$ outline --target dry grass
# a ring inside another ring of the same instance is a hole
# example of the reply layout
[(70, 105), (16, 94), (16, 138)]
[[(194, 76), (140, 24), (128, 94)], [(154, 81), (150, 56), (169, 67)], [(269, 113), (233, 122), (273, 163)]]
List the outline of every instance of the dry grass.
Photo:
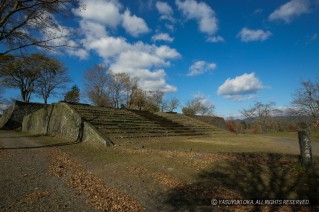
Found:
[(30, 193), (26, 195), (25, 194), (24, 201), (25, 203), (32, 204), (49, 195), (49, 192), (47, 191), (37, 191)]
[[(145, 183), (153, 190), (164, 193), (161, 195), (167, 198), (166, 203), (177, 210), (196, 210), (202, 206), (211, 209), (210, 202), (212, 198), (226, 199), (230, 198), (245, 199), (294, 198), (307, 199), (312, 196), (319, 199), (318, 164), (312, 173), (308, 173), (300, 166), (298, 157), (285, 155), (291, 152), (270, 139), (266, 137), (257, 135), (238, 135), (226, 133), (228, 134), (204, 138), (178, 138), (169, 140), (161, 139), (157, 141), (138, 141), (115, 147), (103, 148), (85, 143), (61, 147), (63, 151), (68, 152), (69, 156), (54, 153), (52, 161), (54, 173), (58, 176), (68, 176), (68, 184), (84, 193), (88, 198), (88, 202), (96, 208), (108, 207), (110, 210), (118, 207), (118, 200), (122, 201), (123, 196), (116, 188), (112, 189), (101, 184), (100, 180), (92, 174), (98, 172), (102, 180), (111, 178), (119, 184), (125, 184), (129, 181), (133, 188)], [(259, 207), (247, 206), (220, 207), (219, 210), (234, 211), (253, 211), (257, 210), (268, 211), (294, 211), (299, 210), (308, 212), (308, 207), (279, 206), (275, 207), (264, 205)], [(90, 169), (93, 173), (83, 172), (84, 168), (73, 163), (71, 158), (78, 158), (85, 167)], [(39, 138), (46, 143), (57, 143), (62, 142), (52, 139), (54, 138)], [(133, 195), (134, 199), (144, 199), (149, 197)], [(101, 193), (92, 193), (90, 189), (103, 191)], [(116, 206), (106, 206), (104, 202), (108, 203)], [(114, 193), (115, 199), (111, 197)], [(116, 197), (120, 195), (120, 200)], [(141, 204), (138, 208), (142, 209)]]
[(69, 156), (65, 153), (55, 149), (48, 151), (50, 162), (50, 173), (55, 176), (61, 177), (65, 177), (67, 184), (76, 189), (86, 196), (88, 204), (92, 206), (93, 208), (105, 211), (144, 211), (144, 209), (138, 201), (124, 193), (117, 191), (116, 189), (107, 187), (102, 180), (93, 174), (85, 170), (82, 166)]

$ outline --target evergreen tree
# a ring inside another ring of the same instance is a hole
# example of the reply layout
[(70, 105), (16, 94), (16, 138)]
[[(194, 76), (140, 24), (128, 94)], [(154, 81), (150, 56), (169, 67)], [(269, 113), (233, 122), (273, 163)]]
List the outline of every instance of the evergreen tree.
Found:
[(67, 92), (64, 97), (64, 101), (69, 102), (79, 103), (80, 99), (80, 91), (77, 85), (73, 85), (70, 91)]

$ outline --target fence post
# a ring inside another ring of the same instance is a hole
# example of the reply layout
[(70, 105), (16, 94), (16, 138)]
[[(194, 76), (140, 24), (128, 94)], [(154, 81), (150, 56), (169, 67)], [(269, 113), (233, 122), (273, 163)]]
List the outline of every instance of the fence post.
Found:
[(311, 168), (312, 164), (312, 157), (311, 142), (309, 136), (309, 134), (305, 131), (298, 131), (299, 144), (300, 148), (301, 162), (302, 166), (306, 168)]

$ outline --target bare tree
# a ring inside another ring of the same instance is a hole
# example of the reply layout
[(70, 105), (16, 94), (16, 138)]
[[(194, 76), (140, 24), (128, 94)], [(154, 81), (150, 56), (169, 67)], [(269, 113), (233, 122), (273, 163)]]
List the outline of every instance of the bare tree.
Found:
[(117, 108), (121, 108), (120, 107), (128, 104), (129, 102), (130, 101), (126, 98), (129, 98), (130, 95), (128, 93), (131, 89), (131, 81), (129, 76), (125, 73), (117, 73), (115, 74), (111, 72), (109, 72), (111, 79), (109, 87), (110, 95), (113, 103), (113, 107)]
[(215, 106), (212, 103), (208, 102), (201, 102), (200, 107), (198, 113), (201, 115), (213, 115), (214, 113)]
[(307, 116), (312, 118), (314, 122), (318, 120), (319, 120), (319, 80), (313, 81), (308, 80), (310, 81), (305, 81), (301, 83), (301, 87), (295, 91), (293, 95), (292, 108), (294, 114), (300, 115)]
[(245, 110), (240, 111), (244, 117), (251, 119), (257, 124), (259, 124), (263, 131), (265, 131), (269, 128), (272, 121), (271, 117), (272, 119), (273, 114), (279, 113), (279, 110), (274, 108), (275, 103), (274, 102), (266, 103), (256, 102), (253, 106), (248, 109), (243, 109)]
[(131, 103), (130, 108), (133, 109), (144, 110), (145, 106), (146, 108), (147, 99), (146, 92), (141, 89), (137, 87), (132, 94), (131, 99)]
[(41, 69), (39, 78), (36, 80), (35, 85), (35, 93), (41, 97), (43, 98), (45, 104), (47, 104), (49, 97), (53, 95), (56, 95), (58, 90), (60, 90), (65, 89), (66, 85), (71, 81), (67, 73), (67, 70), (61, 62), (55, 59), (44, 56), (41, 56), (41, 58), (39, 58), (38, 65)]
[(84, 73), (84, 78), (85, 94), (94, 105), (101, 106), (109, 107), (112, 106), (112, 102), (110, 96), (109, 89), (108, 85), (109, 87), (111, 80), (112, 80), (110, 75), (108, 75), (108, 71), (106, 67), (102, 65), (95, 65), (94, 67), (87, 69)]
[[(79, 0), (1, 0), (0, 9), (0, 41), (5, 47), (1, 49), (0, 55), (4, 55), (10, 52), (23, 49), (31, 46), (35, 46), (52, 51), (56, 47), (67, 46), (68, 44), (64, 38), (70, 34), (70, 31), (60, 26), (57, 22), (55, 16), (60, 15), (66, 16), (72, 14), (71, 9), (79, 7)], [(64, 42), (55, 42), (58, 40)]]
[(154, 90), (156, 91), (149, 91), (147, 97), (147, 106), (148, 108), (146, 110), (153, 112), (163, 111), (163, 102), (164, 92), (159, 90)]
[(131, 78), (128, 76), (124, 78), (124, 91), (125, 97), (124, 95), (125, 103), (127, 108), (131, 108), (133, 101), (134, 94), (140, 89), (138, 85), (138, 79), (136, 78)]
[(167, 105), (167, 110), (170, 112), (172, 112), (177, 109), (180, 103), (178, 99), (175, 97), (174, 97), (168, 101), (166, 105)]
[(197, 114), (204, 115), (213, 115), (213, 114), (215, 107), (213, 104), (207, 101), (201, 96), (197, 97), (196, 97), (191, 100), (188, 101), (185, 106), (182, 110), (185, 115), (189, 115), (192, 116)]

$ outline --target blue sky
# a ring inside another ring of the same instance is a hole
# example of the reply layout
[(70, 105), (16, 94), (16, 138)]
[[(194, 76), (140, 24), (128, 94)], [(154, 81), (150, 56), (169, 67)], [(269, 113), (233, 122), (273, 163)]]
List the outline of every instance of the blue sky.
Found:
[(63, 53), (54, 56), (61, 60), (69, 70), (74, 81), (81, 89), (83, 72), (95, 64), (104, 64), (110, 67), (113, 72), (125, 72), (134, 77), (138, 77), (140, 86), (146, 90), (160, 89), (166, 92), (166, 98), (177, 97), (183, 104), (188, 100), (197, 95), (201, 95), (216, 106), (215, 113), (221, 116), (238, 115), (240, 110), (248, 107), (257, 101), (266, 102), (275, 102), (278, 108), (290, 105), (293, 91), (300, 86), (300, 82), (304, 80), (312, 80), (318, 77), (319, 69), (319, 0), (278, 0), (274, 1), (264, 0), (178, 0), (162, 1), (150, 0), (146, 1), (138, 0), (134, 1), (124, 0), (83, 0), (86, 5), (86, 10), (72, 10), (76, 18), (66, 21), (58, 20), (61, 28), (68, 29), (73, 28), (78, 29), (78, 35), (69, 41), (79, 44), (82, 48), (75, 50), (68, 50)]

